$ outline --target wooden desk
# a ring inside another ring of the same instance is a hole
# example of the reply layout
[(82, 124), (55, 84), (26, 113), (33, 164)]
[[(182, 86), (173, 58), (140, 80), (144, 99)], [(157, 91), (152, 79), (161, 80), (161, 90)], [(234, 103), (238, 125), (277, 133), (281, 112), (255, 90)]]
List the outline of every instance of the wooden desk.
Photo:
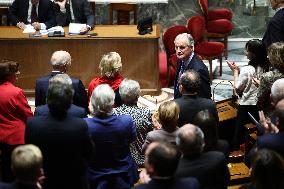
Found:
[[(12, 27), (4, 26), (0, 27), (0, 59), (4, 58), (19, 61), (21, 74), (17, 85), (22, 88), (27, 92), (33, 93), (36, 79), (41, 76), (48, 74), (52, 69), (49, 63), (50, 58), (53, 52), (57, 50), (66, 50), (71, 54), (72, 60), (72, 65), (70, 70), (68, 71), (69, 75), (76, 77), (82, 80), (86, 88), (93, 77), (100, 76), (99, 65), (102, 55), (111, 51), (116, 51), (121, 55), (123, 64), (122, 69), (122, 76), (133, 79), (139, 82), (144, 93), (157, 94), (160, 92), (159, 79), (158, 52), (158, 41), (160, 34), (160, 26), (154, 25), (152, 33), (143, 36), (139, 35), (135, 25), (131, 25), (109, 26), (105, 25), (103, 26), (96, 26), (92, 32), (95, 32), (99, 35), (95, 37), (79, 36), (70, 36), (55, 38), (42, 37), (36, 38), (29, 37), (28, 33), (23, 35), (22, 30)], [(68, 28), (66, 28), (65, 33), (68, 33)]]

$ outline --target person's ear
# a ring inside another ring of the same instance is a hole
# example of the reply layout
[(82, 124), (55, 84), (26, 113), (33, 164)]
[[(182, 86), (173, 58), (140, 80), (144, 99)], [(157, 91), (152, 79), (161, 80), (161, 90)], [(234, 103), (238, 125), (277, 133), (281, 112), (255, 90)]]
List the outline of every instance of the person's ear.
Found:
[(183, 93), (184, 88), (183, 87), (180, 83), (179, 88), (179, 92), (182, 93)]

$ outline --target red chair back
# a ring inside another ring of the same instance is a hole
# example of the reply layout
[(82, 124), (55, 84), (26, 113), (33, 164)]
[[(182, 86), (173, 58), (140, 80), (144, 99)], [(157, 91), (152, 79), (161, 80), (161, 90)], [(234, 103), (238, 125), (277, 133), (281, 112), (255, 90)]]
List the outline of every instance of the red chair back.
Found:
[(167, 29), (163, 35), (163, 41), (166, 52), (168, 58), (170, 58), (171, 55), (175, 54), (175, 48), (174, 41), (177, 35), (183, 33), (188, 33), (188, 31), (187, 27), (180, 25), (175, 25), (177, 26), (173, 26)]
[(205, 18), (209, 17), (208, 16), (208, 0), (199, 0), (199, 2), (200, 8), (201, 8)]
[(192, 36), (196, 44), (203, 41), (204, 40), (205, 30), (205, 20), (203, 16), (194, 16), (190, 18), (189, 18), (187, 22), (187, 27), (189, 32)]

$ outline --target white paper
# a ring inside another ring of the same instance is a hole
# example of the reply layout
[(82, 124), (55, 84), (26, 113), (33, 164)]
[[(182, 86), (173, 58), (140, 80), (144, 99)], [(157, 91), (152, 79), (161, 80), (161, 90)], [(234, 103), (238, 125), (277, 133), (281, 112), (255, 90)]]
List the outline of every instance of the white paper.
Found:
[(32, 33), (36, 32), (36, 31), (32, 25), (28, 24), (27, 26), (26, 24), (25, 30), (24, 28), (23, 33)]
[(69, 35), (72, 34), (70, 35), (75, 34), (80, 34), (80, 31), (82, 27), (86, 27), (86, 24), (71, 23), (69, 25)]

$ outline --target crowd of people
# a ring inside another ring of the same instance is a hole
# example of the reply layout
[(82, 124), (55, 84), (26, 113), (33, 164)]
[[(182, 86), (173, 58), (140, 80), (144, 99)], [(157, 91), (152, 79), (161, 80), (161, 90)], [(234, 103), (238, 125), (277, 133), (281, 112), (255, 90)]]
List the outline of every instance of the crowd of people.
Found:
[[(20, 64), (11, 60), (0, 60), (0, 140), (1, 162), (1, 189), (56, 189), (60, 188), (77, 189), (152, 189), (156, 188), (175, 189), (197, 189), (201, 188), (226, 189), (231, 178), (227, 164), (230, 151), (237, 149), (244, 143), (244, 125), (250, 121), (249, 112), (260, 121), (256, 143), (247, 156), (247, 165), (251, 167), (251, 181), (240, 188), (245, 189), (284, 189), (284, 41), (284, 35), (275, 24), (283, 21), (284, 0), (271, 0), (272, 8), (278, 11), (270, 22), (263, 41), (255, 39), (248, 41), (245, 46), (245, 52), (249, 61), (247, 66), (239, 68), (236, 63), (227, 61), (234, 74), (234, 86), (240, 102), (237, 110), (236, 127), (232, 145), (218, 136), (219, 119), (215, 102), (211, 100), (209, 72), (204, 63), (194, 51), (194, 42), (190, 34), (183, 33), (176, 36), (174, 43), (178, 61), (174, 86), (174, 100), (163, 102), (155, 113), (144, 107), (139, 107), (137, 102), (140, 95), (140, 85), (138, 81), (126, 78), (122, 75), (122, 57), (116, 52), (110, 52), (103, 55), (99, 67), (101, 74), (90, 81), (87, 93), (81, 80), (69, 76), (68, 71), (71, 65), (71, 55), (62, 49), (53, 53), (50, 60), (53, 72), (35, 80), (35, 102), (36, 110), (32, 112), (23, 90), (14, 85), (20, 73)], [(88, 24), (80, 30), (85, 33), (94, 27), (94, 19), (89, 3), (85, 0), (66, 0), (50, 2), (49, 0), (15, 0), (9, 10), (9, 16), (13, 24), (22, 29), (29, 23), (37, 29), (49, 28), (57, 24), (63, 26), (73, 21)], [(138, 169), (145, 167), (139, 174)]]

